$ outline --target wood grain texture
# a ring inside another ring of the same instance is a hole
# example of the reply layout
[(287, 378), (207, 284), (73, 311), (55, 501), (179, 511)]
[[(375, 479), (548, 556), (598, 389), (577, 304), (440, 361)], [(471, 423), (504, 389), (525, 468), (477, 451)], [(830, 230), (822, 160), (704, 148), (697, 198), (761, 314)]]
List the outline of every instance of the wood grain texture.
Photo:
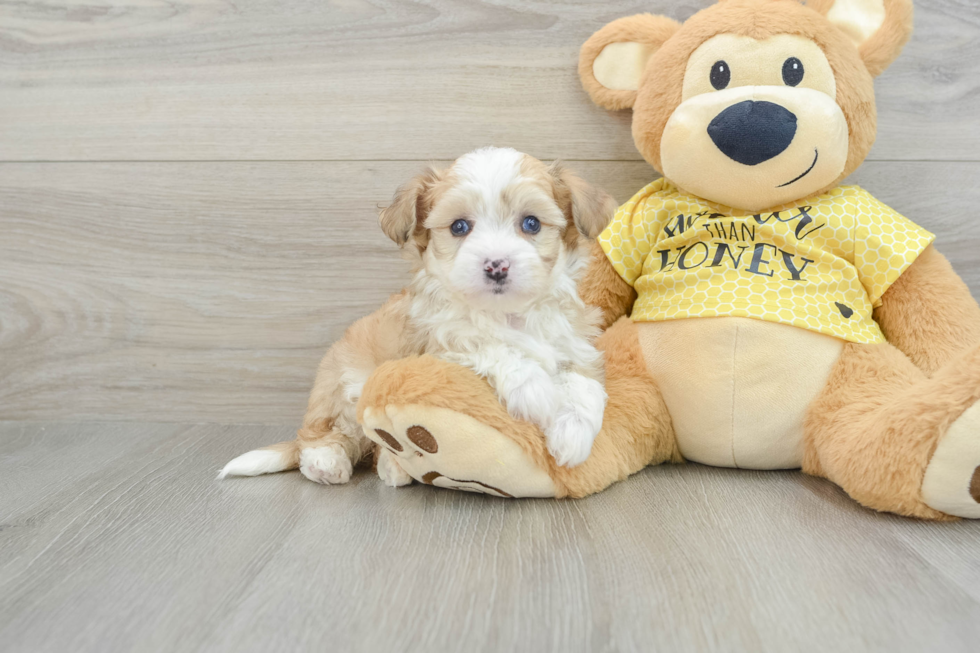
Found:
[[(320, 487), (293, 473), (217, 482), (213, 473), (234, 453), (288, 436), (283, 427), (144, 424), (37, 425), (0, 423), (0, 479), (14, 478), (22, 493), (13, 499), (0, 493), (0, 649), (7, 651), (467, 651), (583, 651), (718, 650), (793, 651), (861, 650), (973, 652), (980, 637), (980, 559), (975, 555), (980, 523), (925, 524), (861, 509), (831, 484), (793, 472), (752, 472), (687, 465), (649, 469), (599, 495), (581, 501), (505, 500), (420, 486), (392, 490), (364, 470), (343, 487)], [(22, 464), (66, 471), (61, 477), (21, 473)]]
[[(376, 225), (376, 208), (387, 201), (396, 186), (422, 167), (416, 162), (178, 163), (0, 164), (0, 361), (0, 419), (123, 419), (128, 420), (299, 423), (319, 357), (352, 321), (372, 311), (404, 282), (408, 266)], [(972, 208), (980, 205), (980, 163), (867, 163), (852, 180), (940, 236), (937, 243), (980, 297), (980, 243)], [(624, 201), (654, 176), (644, 162), (570, 162), (571, 166)]]
[[(639, 160), (630, 135), (628, 113), (612, 115), (590, 104), (575, 74), (578, 48), (592, 32), (614, 18), (646, 10), (684, 20), (712, 0), (651, 0), (640, 5), (630, 0), (596, 2), (499, 0), (346, 0), (339, 2), (256, 0), (141, 1), (93, 0), (83, 3), (0, 1), (0, 160), (355, 160), (452, 158), (479, 145), (510, 145), (544, 158)], [(902, 58), (877, 82), (881, 133), (872, 160), (977, 159), (980, 135), (975, 127), (980, 105), (980, 5), (962, 0), (916, 0), (916, 33)]]

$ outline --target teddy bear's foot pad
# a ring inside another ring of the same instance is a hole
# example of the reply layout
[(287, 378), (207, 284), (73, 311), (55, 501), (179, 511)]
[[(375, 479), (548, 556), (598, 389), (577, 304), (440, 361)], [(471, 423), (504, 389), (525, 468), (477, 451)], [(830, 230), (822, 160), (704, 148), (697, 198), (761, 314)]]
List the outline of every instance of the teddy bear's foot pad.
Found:
[(416, 481), (441, 487), (488, 494), (500, 497), (554, 497), (556, 492), (552, 479), (517, 443), (493, 428), (467, 415), (447, 409), (422, 405), (387, 405), (383, 411), (376, 407), (365, 408), (362, 418), (365, 434), (397, 462), (399, 467)]
[(924, 502), (934, 509), (948, 514), (966, 518), (980, 519), (980, 403), (973, 405), (958, 418), (941, 438), (925, 472), (922, 485), (922, 497)]

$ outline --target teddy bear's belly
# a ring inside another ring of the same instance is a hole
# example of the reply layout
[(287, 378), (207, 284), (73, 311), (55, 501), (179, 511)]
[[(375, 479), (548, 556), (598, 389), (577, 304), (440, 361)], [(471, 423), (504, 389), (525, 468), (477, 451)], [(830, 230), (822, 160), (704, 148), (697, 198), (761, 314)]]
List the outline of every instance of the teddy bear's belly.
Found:
[(841, 340), (788, 325), (735, 317), (718, 317), (635, 323), (650, 373), (654, 376), (670, 412), (680, 450), (685, 459), (710, 465), (759, 469), (784, 469), (801, 467), (803, 456), (803, 424), (807, 408), (823, 388), (844, 344)]

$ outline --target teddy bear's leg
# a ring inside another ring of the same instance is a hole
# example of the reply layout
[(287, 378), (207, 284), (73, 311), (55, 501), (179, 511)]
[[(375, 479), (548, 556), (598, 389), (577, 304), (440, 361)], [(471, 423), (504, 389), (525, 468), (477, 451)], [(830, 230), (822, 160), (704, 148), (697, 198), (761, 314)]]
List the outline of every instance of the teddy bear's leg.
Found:
[(585, 463), (573, 468), (559, 467), (548, 453), (543, 433), (533, 424), (512, 418), (485, 381), (468, 369), (425, 355), (385, 363), (368, 379), (358, 406), (358, 418), (368, 436), (387, 451), (388, 465), (395, 464), (416, 480), (436, 485), (503, 496), (584, 496), (598, 491), (652, 463), (681, 460), (674, 438), (670, 418), (656, 385), (648, 373), (633, 323), (624, 317), (603, 334), (596, 344), (606, 352), (606, 389), (609, 397), (602, 428)]
[(830, 479), (863, 505), (879, 510), (928, 519), (945, 519), (951, 516), (980, 518), (980, 413), (980, 347), (973, 350), (929, 377), (891, 344), (872, 345), (847, 343), (821, 395), (810, 405), (805, 426), (806, 447), (803, 470)]

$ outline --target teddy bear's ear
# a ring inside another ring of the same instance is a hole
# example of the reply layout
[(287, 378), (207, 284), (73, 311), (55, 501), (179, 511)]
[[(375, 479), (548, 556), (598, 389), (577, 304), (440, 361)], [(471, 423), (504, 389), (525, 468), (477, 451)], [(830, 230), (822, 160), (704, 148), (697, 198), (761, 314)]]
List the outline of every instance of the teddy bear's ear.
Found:
[(680, 24), (668, 17), (640, 14), (619, 19), (608, 24), (590, 37), (581, 48), (579, 60), (579, 74), (583, 85), (595, 103), (607, 109), (618, 110), (632, 107), (648, 60), (655, 51), (680, 28)]
[(820, 13), (850, 37), (858, 48), (865, 65), (873, 76), (881, 74), (898, 56), (911, 35), (913, 23), (913, 11), (912, 0), (808, 0), (807, 5)]

